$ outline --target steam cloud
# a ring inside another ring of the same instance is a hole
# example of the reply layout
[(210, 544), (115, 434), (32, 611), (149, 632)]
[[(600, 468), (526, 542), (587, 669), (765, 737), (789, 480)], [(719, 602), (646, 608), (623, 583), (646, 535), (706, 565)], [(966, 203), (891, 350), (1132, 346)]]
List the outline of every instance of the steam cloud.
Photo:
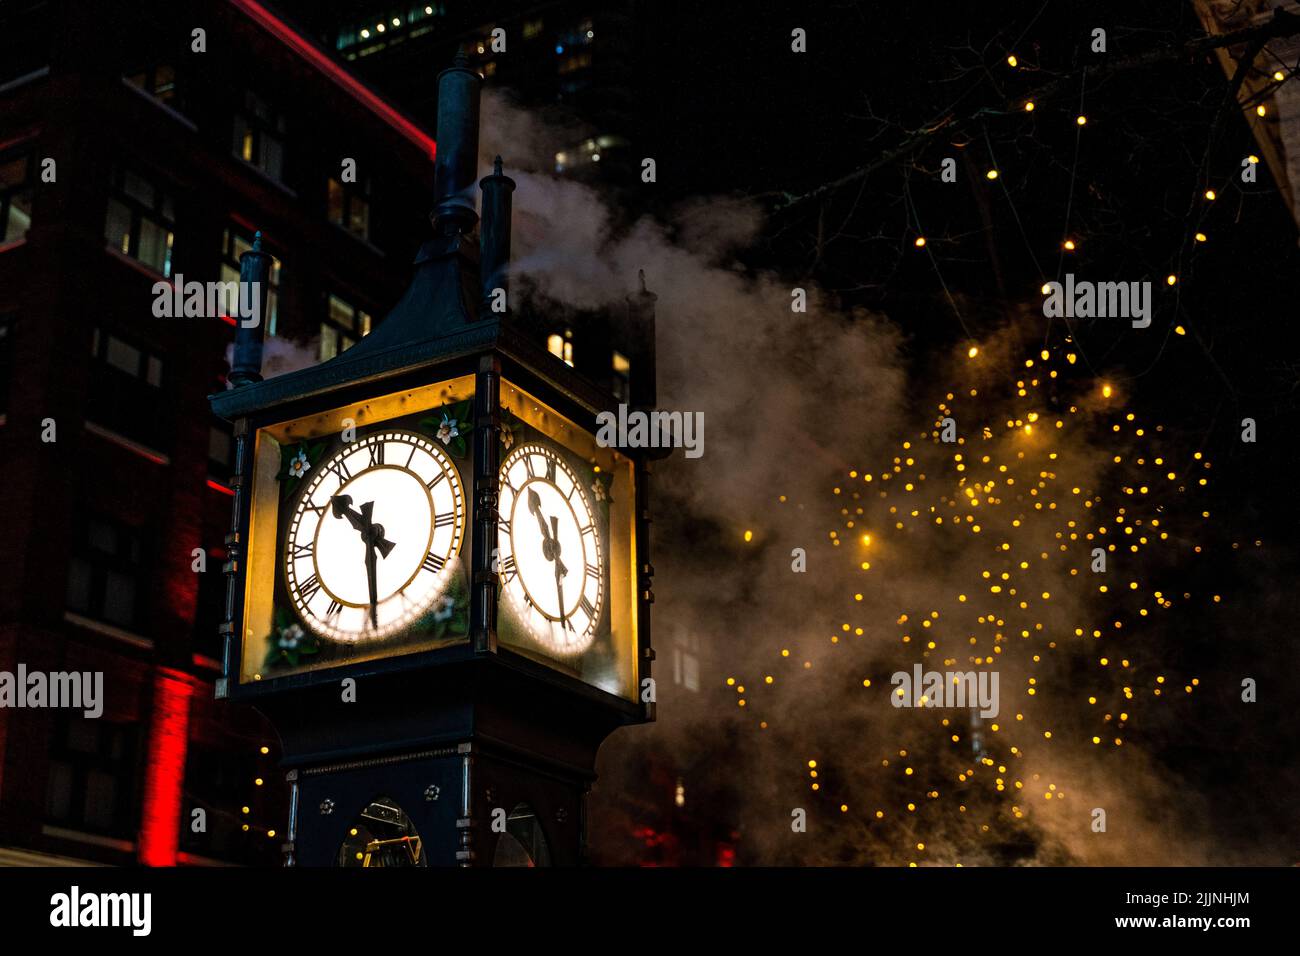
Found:
[[(848, 479), (850, 470), (886, 472), (906, 439), (930, 484), (924, 503), (962, 494), (950, 447), (922, 438), (935, 428), (943, 381), (971, 374), (968, 368), (911, 367), (899, 325), (877, 314), (843, 312), (807, 282), (747, 270), (735, 262), (764, 226), (760, 209), (735, 199), (702, 199), (681, 206), (666, 222), (623, 222), (611, 200), (591, 187), (550, 174), (551, 158), (583, 133), (487, 93), (481, 166), (500, 153), (516, 182), (514, 277), (532, 308), (620, 306), (642, 268), (658, 301), (659, 405), (706, 415), (707, 453), (695, 462), (675, 454), (654, 474), (655, 635), (660, 718), (654, 726), (616, 734), (603, 748), (593, 807), (593, 840), (605, 862), (632, 862), (664, 834), (678, 772), (693, 782), (685, 800), (711, 803), (701, 817), (733, 815), (741, 831), (711, 838), (741, 841), (749, 861), (769, 864), (1050, 863), (1171, 865), (1229, 861), (1233, 854), (1206, 836), (1206, 809), (1136, 745), (1105, 752), (1090, 742), (1097, 709), (1053, 707), (1053, 701), (1087, 696), (1079, 663), (1094, 660), (1101, 641), (1072, 631), (1095, 608), (1060, 561), (1043, 561), (1032, 588), (1057, 595), (1039, 617), (1062, 651), (1046, 663), (1031, 660), (1047, 639), (1009, 634), (996, 663), (1004, 692), (1000, 725), (1052, 726), (1054, 744), (1029, 748), (1013, 765), (996, 733), (980, 729), (996, 760), (988, 767), (970, 747), (966, 711), (894, 709), (889, 703), (889, 674), (921, 660), (930, 669), (971, 670), (967, 657), (946, 662), (925, 655), (921, 618), (937, 610), (936, 627), (967, 627), (989, 599), (978, 569), (993, 567), (994, 535), (940, 530), (893, 534), (900, 490)], [(1013, 324), (981, 345), (981, 399), (967, 404), (961, 430), (1004, 417), (1026, 404), (998, 391), (1037, 347), (1022, 341)], [(1116, 490), (1115, 444), (1093, 441), (1096, 409), (1082, 407), (1079, 426), (1061, 431), (1057, 485)], [(672, 655), (695, 639), (709, 679), (733, 673), (749, 694), (705, 684), (696, 695), (672, 683)], [(1045, 524), (1027, 522), (1013, 540), (1016, 555), (1058, 546)], [(961, 450), (1012, 459), (1017, 432), (980, 441), (976, 433)], [(859, 508), (858, 528), (880, 541), (862, 554), (843, 519)], [(1024, 791), (989, 800), (994, 778), (1024, 781)], [(791, 312), (791, 289), (808, 288), (807, 314)], [(791, 811), (808, 809), (808, 833), (791, 832)], [(807, 549), (808, 574), (791, 572), (793, 548)], [(974, 769), (969, 798), (955, 795), (959, 773)], [(1062, 386), (1052, 398), (1060, 409), (1083, 400)], [(1092, 833), (1090, 812), (1106, 809), (1107, 834)], [(812, 792), (808, 760), (824, 768)], [(1023, 696), (1032, 675), (1043, 697)], [(1042, 334), (1033, 315), (1018, 323)], [(960, 735), (961, 745), (945, 745), (949, 730)]]

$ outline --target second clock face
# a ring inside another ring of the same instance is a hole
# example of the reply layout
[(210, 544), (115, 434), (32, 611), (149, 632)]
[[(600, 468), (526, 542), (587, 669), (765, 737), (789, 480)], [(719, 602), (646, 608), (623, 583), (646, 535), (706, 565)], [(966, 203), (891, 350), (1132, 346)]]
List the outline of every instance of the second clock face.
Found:
[(500, 466), (498, 565), (503, 591), (534, 638), (554, 654), (573, 655), (586, 651), (594, 638), (604, 599), (604, 574), (599, 532), (586, 491), (576, 474), (552, 448), (534, 443), (516, 447)]
[(415, 433), (391, 428), (346, 445), (317, 465), (298, 499), (288, 527), (283, 558), (287, 590), (303, 623), (320, 637), (346, 642), (392, 635), (409, 626), (428, 611), (445, 592), (453, 561), (460, 551), (465, 521), (465, 499), (455, 465), (432, 440)]

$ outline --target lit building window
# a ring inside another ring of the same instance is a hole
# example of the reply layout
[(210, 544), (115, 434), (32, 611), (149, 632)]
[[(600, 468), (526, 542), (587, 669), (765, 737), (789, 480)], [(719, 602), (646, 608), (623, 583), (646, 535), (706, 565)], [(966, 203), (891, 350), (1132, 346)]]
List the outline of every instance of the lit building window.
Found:
[(613, 390), (617, 398), (624, 403), (630, 399), (630, 362), (627, 357), (618, 351), (614, 351), (612, 357)]
[(245, 108), (234, 117), (233, 148), (236, 155), (276, 180), (282, 180), (285, 127), (284, 117), (275, 111), (262, 99), (250, 91), (245, 91)]
[(364, 176), (355, 183), (344, 183), (332, 177), (328, 181), (328, 214), (329, 220), (362, 240), (368, 240), (370, 219), (369, 181)]
[(174, 66), (169, 65), (158, 65), (125, 76), (126, 81), (163, 103), (179, 109), (179, 100)]
[(590, 67), (592, 62), (591, 54), (586, 52), (567, 57), (561, 61), (558, 67), (558, 72), (562, 75), (572, 73)]
[(320, 361), (326, 361), (333, 358), (353, 345), (371, 331), (371, 316), (331, 293), (328, 298), (328, 317), (320, 325)]
[(565, 362), (568, 366), (573, 366), (573, 346), (571, 330), (565, 330), (564, 334), (554, 333), (549, 335), (547, 341), (548, 352)]
[[(248, 233), (236, 226), (228, 226), (224, 232), (222, 248), (221, 282), (238, 282), (240, 274), (240, 256), (252, 248), (252, 238)], [(281, 279), (281, 265), (278, 259), (273, 259), (269, 276), (270, 289), (266, 315), (267, 327), (266, 331), (268, 335), (276, 335), (278, 323), (278, 297)], [(226, 302), (226, 315), (233, 315), (237, 313), (237, 301)]]
[(12, 155), (0, 160), (0, 241), (7, 243), (24, 238), (31, 224), (34, 172), (32, 168), (33, 158), (28, 154)]
[(112, 175), (104, 237), (118, 251), (143, 263), (166, 277), (171, 277), (175, 221), (174, 205), (171, 196), (145, 179), (128, 170), (118, 168)]

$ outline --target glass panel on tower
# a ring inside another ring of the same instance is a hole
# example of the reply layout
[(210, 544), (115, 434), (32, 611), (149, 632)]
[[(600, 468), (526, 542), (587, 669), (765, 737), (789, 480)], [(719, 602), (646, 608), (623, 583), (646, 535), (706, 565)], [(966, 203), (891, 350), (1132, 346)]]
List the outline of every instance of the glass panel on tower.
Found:
[(252, 522), (248, 544), (248, 582), (275, 581), (274, 588), (246, 586), (241, 682), (258, 681), (312, 670), (443, 647), (469, 640), (468, 537), (473, 376), (392, 394), (258, 429), (255, 444)]
[(518, 387), (503, 380), (501, 387), (502, 416), (497, 569), (501, 579), (497, 628), (499, 643), (610, 693), (634, 700), (636, 693), (634, 494), (632, 461), (614, 449), (599, 446), (593, 435)]

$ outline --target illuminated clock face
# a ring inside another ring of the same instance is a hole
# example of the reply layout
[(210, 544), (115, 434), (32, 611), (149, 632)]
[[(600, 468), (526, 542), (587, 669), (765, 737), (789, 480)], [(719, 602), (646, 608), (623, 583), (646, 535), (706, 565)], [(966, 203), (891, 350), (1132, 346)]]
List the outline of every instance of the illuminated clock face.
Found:
[(575, 474), (553, 449), (539, 444), (523, 444), (512, 451), (501, 465), (498, 543), (498, 569), (504, 593), (533, 637), (551, 652), (564, 656), (580, 654), (592, 644), (604, 599), (604, 573), (599, 534), (586, 489)]
[(345, 446), (316, 466), (297, 502), (287, 533), (283, 560), (288, 593), (303, 623), (320, 637), (346, 642), (385, 637), (403, 630), (428, 611), (444, 593), (462, 542), (465, 519), (465, 499), (457, 470), (446, 454), (429, 438), (400, 430), (384, 430)]

